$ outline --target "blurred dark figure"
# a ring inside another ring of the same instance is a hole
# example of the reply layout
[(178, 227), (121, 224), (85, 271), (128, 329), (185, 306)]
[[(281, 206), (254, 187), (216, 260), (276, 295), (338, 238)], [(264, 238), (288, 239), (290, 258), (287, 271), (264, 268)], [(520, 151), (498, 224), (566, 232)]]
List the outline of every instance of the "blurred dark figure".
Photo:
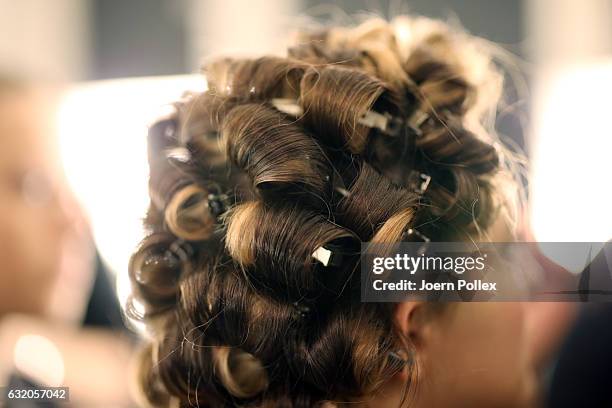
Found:
[[(573, 329), (567, 338), (560, 355), (552, 376), (548, 406), (552, 408), (568, 408), (572, 407), (607, 408), (612, 407), (612, 303), (593, 303), (585, 305)], [(604, 248), (593, 260), (583, 273), (591, 274), (590, 280), (597, 282), (597, 288), (609, 288), (610, 284), (604, 286), (603, 281), (611, 282), (612, 276), (612, 242), (608, 242)], [(589, 294), (585, 293), (587, 302)], [(592, 276), (595, 272), (599, 276)]]
[(96, 253), (95, 262), (95, 269), (96, 271), (91, 295), (88, 301), (83, 323), (84, 327), (94, 327), (121, 330), (126, 330), (116, 294), (116, 288), (109, 278), (108, 273), (98, 253)]

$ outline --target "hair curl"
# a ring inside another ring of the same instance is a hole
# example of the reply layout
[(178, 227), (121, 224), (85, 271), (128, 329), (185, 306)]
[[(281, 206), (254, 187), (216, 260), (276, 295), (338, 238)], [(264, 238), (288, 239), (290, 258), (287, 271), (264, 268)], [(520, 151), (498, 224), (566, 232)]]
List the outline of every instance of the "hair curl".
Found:
[[(220, 59), (204, 67), (210, 89), (176, 102), (174, 114), (149, 127), (150, 205), (145, 223), (149, 233), (131, 259), (130, 268), (134, 299), (143, 306), (142, 314), (128, 309), (151, 328), (151, 340), (141, 355), (140, 384), (150, 405), (167, 406), (173, 401), (182, 406), (312, 407), (326, 401), (355, 401), (374, 392), (401, 368), (389, 356), (392, 351), (411, 347), (392, 321), (393, 304), (364, 304), (359, 301), (359, 242), (398, 242), (408, 228), (416, 228), (433, 240), (459, 240), (487, 230), (503, 202), (495, 180), (505, 170), (503, 149), (492, 135), (475, 126), (496, 103), (494, 89), (502, 81), (487, 55), (475, 48), (473, 39), (430, 20), (402, 17), (391, 23), (373, 19), (355, 28), (332, 28), (316, 34), (305, 34), (285, 58)], [(420, 134), (386, 135), (362, 124), (359, 119), (369, 110), (406, 118), (423, 111), (430, 118), (420, 125)], [(311, 255), (319, 247), (332, 248), (343, 256), (342, 263), (324, 266)], [(304, 109), (295, 117), (281, 111), (271, 102), (275, 98), (292, 98)], [(409, 177), (416, 172), (431, 174), (431, 184), (423, 196), (415, 192)], [(411, 31), (411, 40), (396, 35), (398, 29)]]

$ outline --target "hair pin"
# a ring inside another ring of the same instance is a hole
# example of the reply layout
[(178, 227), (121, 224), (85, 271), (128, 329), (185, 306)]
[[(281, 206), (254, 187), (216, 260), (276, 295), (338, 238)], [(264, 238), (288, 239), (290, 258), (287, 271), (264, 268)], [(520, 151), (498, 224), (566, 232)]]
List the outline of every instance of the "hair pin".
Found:
[(350, 196), (350, 190), (349, 192), (346, 188), (337, 186), (337, 187), (334, 188), (336, 192), (337, 192), (343, 196), (343, 197), (347, 197)]
[(322, 246), (316, 249), (312, 254), (312, 257), (322, 264), (326, 267), (331, 266), (337, 266), (341, 264), (342, 258), (341, 254), (332, 251)]
[(419, 195), (423, 195), (426, 191), (431, 181), (431, 176), (425, 173), (414, 171), (409, 175), (409, 179), (408, 183), (414, 191), (416, 193)]
[(414, 361), (413, 355), (415, 355), (412, 353), (406, 358), (403, 357), (402, 354), (406, 354), (405, 352), (401, 350), (396, 350), (398, 351), (392, 351), (388, 353), (388, 355), (390, 359), (393, 366), (397, 366), (397, 368), (402, 368), (408, 365), (412, 365)]
[(310, 306), (305, 305), (298, 301), (296, 301), (292, 303), (292, 304), (296, 311), (299, 317), (299, 318), (303, 319), (303, 318), (307, 317), (311, 310)]
[[(417, 128), (428, 118), (428, 115), (420, 111), (418, 116), (413, 115), (412, 121), (406, 121), (400, 118), (393, 116), (387, 112), (381, 113), (374, 111), (368, 111), (357, 121), (362, 125), (380, 130), (383, 133), (394, 137), (399, 135), (403, 126), (407, 125), (411, 127), (416, 135), (420, 135), (421, 131)], [(274, 98), (270, 100), (274, 107), (280, 111), (292, 116), (296, 117), (303, 114), (303, 109), (294, 99), (280, 98)]]
[(427, 250), (431, 241), (430, 238), (413, 228), (408, 228), (405, 233), (403, 237), (403, 240), (405, 240), (409, 237), (414, 237), (419, 240), (423, 243), (419, 248), (417, 251), (417, 254), (420, 255), (424, 254)]
[(351, 194), (349, 190), (347, 189), (341, 176), (335, 172), (333, 172), (331, 178), (331, 185), (334, 192), (338, 193), (343, 197), (347, 197)]
[(417, 230), (412, 228), (408, 228), (406, 231), (406, 236), (410, 236), (412, 235), (417, 237), (424, 242), (430, 243), (429, 242), (431, 241), (428, 237), (421, 233)]
[(390, 114), (386, 112), (382, 114), (374, 111), (368, 111), (360, 118), (359, 123), (365, 126), (372, 128), (376, 128), (386, 134), (390, 136), (398, 136), (401, 130), (403, 123), (403, 121), (390, 115)]
[(413, 132), (414, 132), (417, 137), (422, 135), (421, 126), (430, 118), (429, 114), (421, 110), (417, 110), (417, 111), (413, 113), (408, 121), (408, 125)]
[(175, 123), (171, 122), (172, 123), (167, 124), (165, 128), (164, 129), (164, 136), (168, 138), (174, 138), (176, 133), (176, 127)]
[(182, 163), (186, 163), (190, 161), (191, 159), (191, 154), (189, 150), (187, 148), (183, 147), (177, 147), (169, 149), (166, 152), (166, 157), (169, 159), (178, 161)]
[(274, 98), (270, 101), (274, 107), (280, 111), (292, 116), (299, 116), (303, 114), (303, 110), (301, 106), (293, 99), (281, 98)]
[[(359, 119), (359, 123), (370, 128), (376, 128), (389, 135), (393, 136), (397, 136), (401, 127), (401, 120), (392, 117), (390, 114), (386, 113), (382, 114), (374, 111), (368, 111)], [(294, 99), (279, 98), (275, 98), (271, 100), (272, 105), (280, 111), (292, 116), (299, 116), (303, 114), (303, 109)]]
[(182, 239), (177, 239), (171, 243), (168, 249), (168, 253), (178, 258), (183, 263), (187, 262), (193, 254), (193, 248), (187, 242)]
[(220, 194), (210, 193), (207, 198), (208, 200), (208, 207), (211, 214), (215, 217), (217, 217), (226, 212), (229, 205), (229, 197), (225, 194)]

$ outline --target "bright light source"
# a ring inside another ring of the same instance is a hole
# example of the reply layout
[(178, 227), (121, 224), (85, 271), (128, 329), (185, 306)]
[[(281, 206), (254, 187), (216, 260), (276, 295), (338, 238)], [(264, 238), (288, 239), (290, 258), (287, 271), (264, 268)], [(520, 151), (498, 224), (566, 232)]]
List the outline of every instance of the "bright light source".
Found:
[(550, 82), (546, 96), (542, 99), (536, 124), (532, 184), (533, 223), (536, 236), (539, 241), (605, 241), (612, 238), (612, 133), (610, 106), (610, 96), (612, 92), (612, 60), (605, 63), (569, 68), (557, 74)]
[(60, 148), (65, 172), (73, 190), (90, 219), (95, 240), (102, 257), (117, 276), (117, 288), (121, 305), (125, 304), (129, 291), (127, 268), (129, 257), (143, 236), (142, 219), (148, 204), (146, 138), (147, 126), (163, 106), (176, 100), (187, 90), (206, 90), (206, 81), (200, 76), (168, 77), (127, 79), (86, 83), (67, 91), (59, 112), (59, 126)]
[(535, 131), (531, 187), (533, 228), (537, 241), (566, 242), (603, 242), (612, 238), (612, 140), (609, 99), (612, 94), (612, 60), (598, 63), (569, 67), (555, 72), (542, 79), (543, 86), (536, 104)]

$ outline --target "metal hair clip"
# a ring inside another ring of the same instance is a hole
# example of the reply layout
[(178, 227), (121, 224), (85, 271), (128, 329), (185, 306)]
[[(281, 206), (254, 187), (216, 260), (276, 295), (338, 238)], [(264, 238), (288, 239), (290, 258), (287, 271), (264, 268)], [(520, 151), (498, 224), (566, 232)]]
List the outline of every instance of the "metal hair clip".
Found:
[(419, 195), (423, 195), (426, 191), (431, 181), (431, 177), (428, 174), (416, 171), (413, 171), (409, 176), (408, 184), (413, 190), (413, 191)]
[[(429, 119), (429, 114), (418, 109), (408, 121), (394, 116), (387, 112), (381, 113), (374, 111), (368, 111), (357, 121), (362, 125), (380, 130), (383, 133), (389, 136), (395, 137), (400, 135), (403, 127), (407, 126), (416, 137), (421, 136), (422, 132), (420, 127), (425, 121)], [(294, 99), (280, 98), (274, 98), (270, 101), (274, 107), (280, 111), (292, 116), (296, 117), (303, 114), (303, 109)]]
[(400, 118), (393, 116), (387, 112), (383, 113), (379, 113), (374, 111), (367, 111), (359, 121), (363, 125), (381, 130), (384, 134), (395, 137), (399, 135), (404, 126), (408, 127), (417, 138), (423, 134), (420, 128), (423, 123), (429, 119), (429, 114), (418, 109), (407, 121)]
[(386, 134), (390, 136), (397, 136), (400, 132), (404, 122), (400, 119), (392, 116), (386, 112), (382, 114), (374, 111), (368, 111), (360, 118), (359, 123), (365, 126), (372, 128), (376, 128)]
[(182, 163), (186, 163), (190, 161), (191, 159), (191, 154), (189, 150), (187, 148), (183, 147), (174, 147), (176, 148), (168, 149), (166, 152), (166, 158), (176, 160)]
[(298, 316), (303, 319), (303, 318), (307, 317), (311, 310), (310, 307), (303, 304), (298, 301), (296, 301), (292, 304), (296, 311)]
[[(404, 123), (404, 121), (387, 113), (381, 113), (373, 111), (367, 111), (359, 120), (358, 122), (363, 125), (371, 128), (375, 128), (390, 136), (398, 136)], [(303, 114), (303, 109), (294, 99), (279, 98), (275, 98), (270, 101), (274, 107), (280, 111), (292, 116), (299, 116)]]
[(174, 138), (176, 133), (176, 123), (173, 122), (175, 121), (169, 121), (169, 123), (165, 126), (164, 131), (164, 136), (168, 138)]
[(301, 106), (293, 99), (281, 98), (274, 98), (270, 101), (274, 107), (280, 111), (292, 116), (299, 116), (303, 114), (303, 110)]
[(226, 212), (229, 205), (229, 197), (225, 194), (214, 194), (212, 193), (208, 195), (208, 206), (211, 214), (215, 217), (217, 217)]
[(349, 190), (347, 189), (341, 176), (335, 171), (333, 171), (330, 178), (332, 190), (336, 193), (340, 194), (343, 197), (347, 197), (351, 194)]
[(338, 193), (344, 197), (348, 197), (351, 194), (350, 191), (343, 187), (338, 186), (333, 189)]
[(341, 264), (342, 258), (341, 254), (332, 251), (322, 246), (316, 249), (312, 254), (312, 257), (322, 264), (326, 267), (331, 266), (337, 266)]
[(393, 351), (388, 353), (388, 355), (392, 365), (398, 367), (396, 368), (401, 369), (408, 365), (413, 365), (414, 361), (414, 355), (412, 352), (406, 359), (401, 355), (406, 353), (401, 350)]
[(418, 239), (423, 243), (417, 251), (417, 254), (420, 255), (424, 254), (427, 250), (431, 241), (429, 238), (417, 230), (412, 228), (408, 228), (403, 236), (403, 240), (407, 240), (409, 237)]
[(414, 112), (408, 121), (408, 125), (409, 127), (417, 137), (421, 136), (422, 134), (421, 126), (430, 118), (429, 114), (420, 110), (416, 110), (418, 111)]
[(185, 241), (181, 239), (178, 239), (171, 243), (168, 249), (168, 253), (177, 258), (182, 262), (187, 262), (193, 254), (193, 249), (190, 244)]
[(429, 242), (431, 241), (428, 237), (421, 233), (417, 230), (412, 228), (408, 228), (406, 231), (405, 236), (415, 236), (417, 237), (424, 242), (430, 243)]

